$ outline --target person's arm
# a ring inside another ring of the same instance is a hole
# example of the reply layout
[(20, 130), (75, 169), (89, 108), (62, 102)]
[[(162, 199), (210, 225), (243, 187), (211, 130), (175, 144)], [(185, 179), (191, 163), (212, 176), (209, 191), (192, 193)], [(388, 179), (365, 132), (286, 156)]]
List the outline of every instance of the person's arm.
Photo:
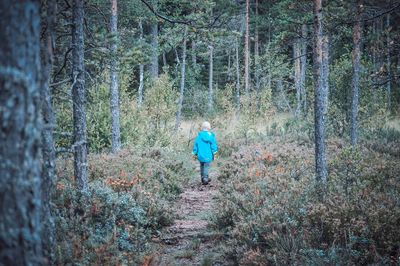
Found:
[(192, 153), (193, 156), (197, 156), (198, 152), (198, 144), (197, 137), (196, 137), (193, 148)]

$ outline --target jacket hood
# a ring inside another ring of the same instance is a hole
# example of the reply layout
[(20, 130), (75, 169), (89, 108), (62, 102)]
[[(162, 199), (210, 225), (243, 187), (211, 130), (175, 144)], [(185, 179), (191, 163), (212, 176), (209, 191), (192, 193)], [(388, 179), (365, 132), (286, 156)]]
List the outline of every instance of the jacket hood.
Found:
[(213, 134), (212, 132), (206, 131), (201, 131), (199, 134), (199, 135), (202, 140), (202, 141), (207, 142), (211, 142)]

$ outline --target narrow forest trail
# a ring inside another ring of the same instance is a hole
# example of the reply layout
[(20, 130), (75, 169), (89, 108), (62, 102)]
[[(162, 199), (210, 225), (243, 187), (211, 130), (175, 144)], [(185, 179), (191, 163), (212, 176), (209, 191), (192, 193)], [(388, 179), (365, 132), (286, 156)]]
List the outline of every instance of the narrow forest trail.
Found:
[(217, 171), (210, 171), (210, 177), (212, 181), (209, 185), (204, 186), (200, 184), (200, 178), (192, 177), (191, 181), (173, 207), (176, 219), (172, 225), (163, 229), (159, 241), (156, 245), (156, 250), (151, 259), (150, 265), (223, 265), (222, 261), (216, 251), (217, 247), (217, 237), (210, 225), (210, 218), (214, 209), (214, 204), (215, 198), (218, 192)]

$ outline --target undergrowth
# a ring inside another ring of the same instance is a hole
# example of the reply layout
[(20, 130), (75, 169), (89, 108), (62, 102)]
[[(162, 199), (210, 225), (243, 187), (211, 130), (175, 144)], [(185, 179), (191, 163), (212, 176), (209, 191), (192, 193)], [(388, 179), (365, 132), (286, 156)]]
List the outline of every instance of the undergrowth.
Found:
[(328, 142), (329, 175), (328, 188), (322, 200), (315, 188), (313, 152), (312, 146), (276, 137), (263, 144), (254, 144), (241, 148), (230, 157), (222, 168), (219, 179), (223, 185), (220, 189), (217, 207), (213, 221), (214, 226), (226, 236), (227, 257), (235, 264), (246, 265), (309, 265), (394, 264), (399, 263), (400, 247), (400, 184), (399, 180), (400, 166), (399, 158), (362, 146), (357, 149), (347, 148), (342, 140), (332, 139)]
[(89, 171), (90, 175), (89, 190), (87, 194), (81, 194), (76, 190), (73, 178), (73, 167), (72, 160), (59, 160), (57, 172), (59, 179), (54, 198), (57, 233), (57, 264), (63, 265), (67, 264), (102, 265), (138, 264), (142, 256), (149, 248), (150, 239), (164, 226), (171, 224), (174, 218), (171, 208), (172, 202), (181, 192), (193, 170), (193, 165), (183, 154), (155, 148), (146, 151), (124, 150), (115, 155), (102, 154), (89, 156)]

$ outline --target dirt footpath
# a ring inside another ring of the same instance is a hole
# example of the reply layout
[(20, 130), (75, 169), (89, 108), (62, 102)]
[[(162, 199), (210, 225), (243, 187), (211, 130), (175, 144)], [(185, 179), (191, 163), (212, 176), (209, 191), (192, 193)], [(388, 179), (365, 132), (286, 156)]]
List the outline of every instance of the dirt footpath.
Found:
[(159, 242), (154, 255), (148, 265), (222, 265), (224, 264), (220, 254), (216, 251), (218, 246), (218, 237), (210, 226), (210, 217), (214, 209), (213, 205), (215, 197), (218, 191), (218, 184), (216, 181), (216, 174), (211, 173), (211, 184), (204, 186), (200, 184), (200, 178), (193, 179), (192, 185), (188, 186), (180, 196), (180, 199), (175, 203), (174, 210), (177, 217), (173, 224), (163, 230), (160, 237), (157, 241)]

